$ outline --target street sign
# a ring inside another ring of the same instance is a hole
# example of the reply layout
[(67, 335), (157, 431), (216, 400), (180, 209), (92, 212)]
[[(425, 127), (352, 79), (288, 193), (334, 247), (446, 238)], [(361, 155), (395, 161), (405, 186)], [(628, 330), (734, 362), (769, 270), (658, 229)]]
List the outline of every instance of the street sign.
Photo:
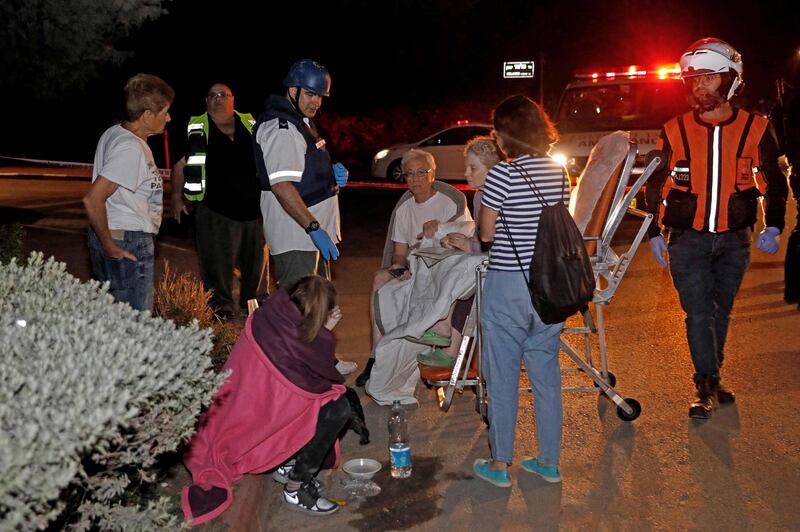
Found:
[(534, 78), (534, 61), (512, 61), (510, 62), (504, 62), (503, 69), (503, 78)]

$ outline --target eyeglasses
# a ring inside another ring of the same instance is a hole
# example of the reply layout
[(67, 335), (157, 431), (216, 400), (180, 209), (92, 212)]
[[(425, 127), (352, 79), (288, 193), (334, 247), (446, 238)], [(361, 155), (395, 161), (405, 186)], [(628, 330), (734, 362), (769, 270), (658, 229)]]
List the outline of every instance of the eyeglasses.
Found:
[(214, 92), (210, 92), (206, 95), (208, 99), (213, 99), (218, 98), (223, 99), (228, 98), (233, 96), (233, 95), (224, 91), (218, 91)]
[(401, 177), (407, 180), (414, 178), (421, 178), (426, 176), (432, 172), (432, 169), (425, 170), (418, 170), (415, 172), (405, 172), (401, 174)]

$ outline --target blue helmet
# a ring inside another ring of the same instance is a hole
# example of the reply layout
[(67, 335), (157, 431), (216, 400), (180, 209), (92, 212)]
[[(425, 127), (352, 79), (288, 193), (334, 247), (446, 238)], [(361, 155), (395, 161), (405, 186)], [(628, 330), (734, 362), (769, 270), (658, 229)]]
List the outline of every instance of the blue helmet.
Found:
[(330, 95), (331, 78), (326, 68), (315, 61), (308, 59), (304, 59), (294, 63), (289, 70), (283, 84), (286, 88), (295, 87), (300, 87), (319, 95), (327, 97)]

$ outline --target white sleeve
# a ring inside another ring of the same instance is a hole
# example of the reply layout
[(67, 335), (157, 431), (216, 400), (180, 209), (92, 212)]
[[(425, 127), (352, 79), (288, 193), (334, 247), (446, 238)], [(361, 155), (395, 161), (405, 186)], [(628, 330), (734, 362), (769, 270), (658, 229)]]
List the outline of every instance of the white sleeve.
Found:
[(267, 173), (271, 184), (287, 181), (300, 182), (302, 177), (305, 162), (306, 142), (302, 135), (293, 124), (288, 123), (282, 128), (279, 124), (279, 119), (275, 118), (260, 125), (256, 134), (256, 139), (261, 148)]
[(105, 155), (96, 173), (124, 188), (131, 191), (136, 191), (141, 183), (149, 174), (142, 171), (147, 167), (144, 155), (140, 147), (130, 142), (123, 141), (109, 149)]
[(394, 242), (411, 245), (408, 241), (406, 229), (410, 222), (408, 209), (406, 209), (404, 205), (399, 206), (395, 214), (395, 218), (392, 230), (391, 240)]

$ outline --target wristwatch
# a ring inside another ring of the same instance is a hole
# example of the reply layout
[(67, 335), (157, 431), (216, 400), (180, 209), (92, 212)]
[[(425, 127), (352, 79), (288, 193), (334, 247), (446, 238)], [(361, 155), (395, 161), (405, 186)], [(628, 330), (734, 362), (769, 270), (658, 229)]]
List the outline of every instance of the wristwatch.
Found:
[(320, 225), (318, 221), (314, 220), (309, 223), (309, 225), (305, 228), (305, 232), (308, 234), (320, 228)]

